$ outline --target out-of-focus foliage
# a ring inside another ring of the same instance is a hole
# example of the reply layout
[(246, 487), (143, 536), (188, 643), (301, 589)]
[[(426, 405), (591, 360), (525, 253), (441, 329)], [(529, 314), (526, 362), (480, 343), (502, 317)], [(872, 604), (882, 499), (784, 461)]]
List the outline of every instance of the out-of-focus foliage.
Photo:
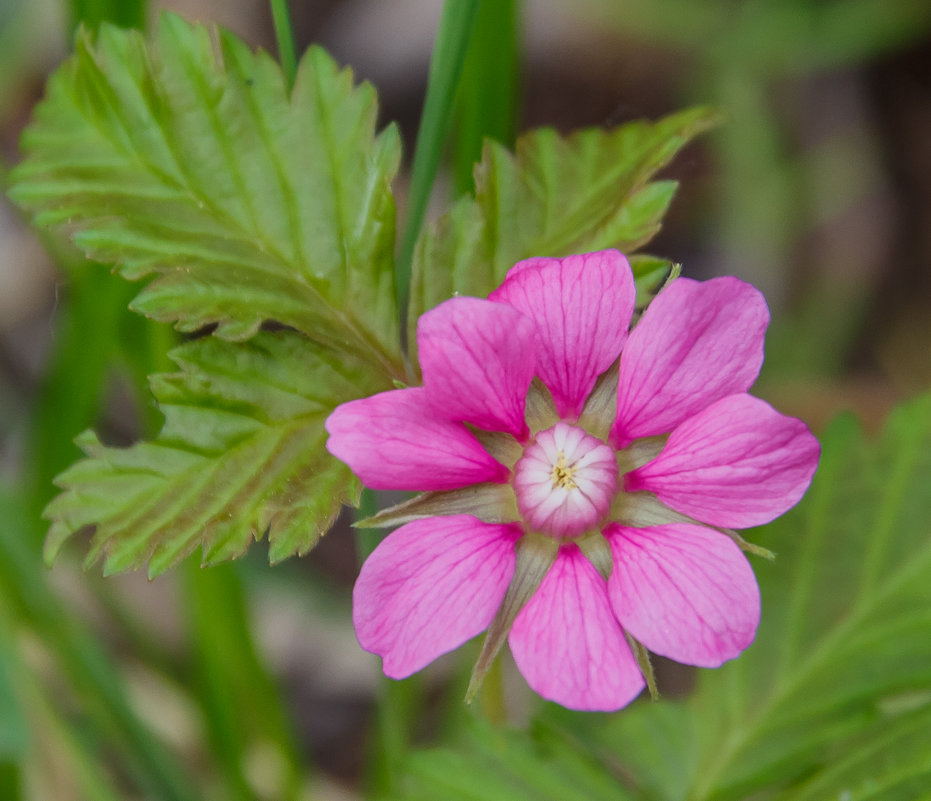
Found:
[[(886, 139), (895, 126), (876, 99), (875, 71), (886, 61), (919, 51), (931, 31), (931, 4), (906, 0), (788, 0), (734, 3), (729, 0), (584, 0), (582, 6), (592, 20), (635, 48), (643, 47), (660, 63), (667, 59), (675, 65), (664, 77), (677, 97), (712, 105), (727, 119), (706, 142), (713, 164), (713, 186), (689, 238), (717, 274), (734, 272), (758, 286), (780, 313), (774, 320), (767, 357), (767, 376), (838, 377), (848, 367), (852, 349), (862, 345), (863, 326), (876, 312), (885, 250), (904, 233), (918, 198), (901, 196), (901, 209), (889, 192), (909, 192), (901, 183), (888, 150), (904, 143)], [(903, 363), (891, 367), (900, 388), (910, 394), (924, 390), (931, 375), (925, 350), (898, 348)], [(914, 98), (914, 120), (924, 118), (921, 55), (917, 57), (914, 77), (903, 76), (902, 94)], [(907, 339), (906, 317), (887, 321), (881, 335)]]
[[(56, 786), (50, 775), (61, 765), (69, 774), (69, 785), (88, 798), (115, 799), (118, 792), (105, 764), (104, 749), (113, 748), (112, 755), (131, 771), (135, 785), (156, 797), (181, 801), (194, 801), (198, 796), (192, 780), (180, 767), (178, 762), (133, 709), (121, 676), (86, 626), (46, 580), (33, 541), (30, 519), (23, 497), (0, 484), (0, 512), (4, 524), (0, 532), (0, 630), (4, 635), (4, 644), (15, 649), (6, 664), (7, 678), (15, 689), (20, 712), (29, 722), (28, 743), (20, 741), (16, 772), (24, 779), (29, 765), (40, 776), (28, 785), (34, 790)], [(81, 700), (82, 717), (67, 714), (56, 705), (56, 694), (65, 688)], [(30, 642), (40, 643), (48, 657), (45, 670), (35, 668), (36, 656), (22, 646)], [(8, 725), (15, 731), (17, 712), (11, 708)], [(97, 737), (87, 737), (89, 730), (97, 733)]]

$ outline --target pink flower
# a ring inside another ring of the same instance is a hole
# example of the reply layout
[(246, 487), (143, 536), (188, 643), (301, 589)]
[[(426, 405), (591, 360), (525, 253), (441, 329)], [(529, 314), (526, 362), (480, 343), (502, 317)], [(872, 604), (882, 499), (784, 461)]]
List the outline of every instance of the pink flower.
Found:
[(735, 278), (672, 281), (655, 299), (631, 331), (636, 289), (628, 262), (619, 252), (610, 250), (558, 259), (536, 258), (517, 263), (487, 300), (463, 297), (449, 300), (420, 317), (417, 337), (424, 387), (401, 389), (344, 404), (327, 419), (328, 448), (374, 489), (419, 491), (425, 494), (375, 516), (374, 524), (404, 524), (382, 542), (363, 566), (354, 590), (354, 623), (362, 647), (383, 657), (384, 672), (402, 679), (490, 627), (476, 675), (480, 678), (506, 638), (521, 674), (539, 695), (574, 709), (615, 710), (629, 703), (644, 687), (643, 649), (692, 665), (715, 667), (738, 655), (754, 638), (760, 613), (759, 590), (735, 529), (765, 524), (800, 500), (816, 468), (820, 447), (805, 425), (746, 393), (760, 370), (768, 311), (760, 292)]

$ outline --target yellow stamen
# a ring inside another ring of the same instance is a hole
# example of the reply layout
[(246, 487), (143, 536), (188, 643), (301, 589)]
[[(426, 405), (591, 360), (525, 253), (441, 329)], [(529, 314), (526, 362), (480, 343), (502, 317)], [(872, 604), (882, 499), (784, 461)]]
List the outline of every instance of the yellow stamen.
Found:
[(569, 466), (564, 453), (560, 452), (556, 463), (552, 469), (550, 476), (553, 482), (553, 489), (561, 488), (568, 489), (575, 489), (577, 485), (573, 477), (576, 471), (575, 466)]

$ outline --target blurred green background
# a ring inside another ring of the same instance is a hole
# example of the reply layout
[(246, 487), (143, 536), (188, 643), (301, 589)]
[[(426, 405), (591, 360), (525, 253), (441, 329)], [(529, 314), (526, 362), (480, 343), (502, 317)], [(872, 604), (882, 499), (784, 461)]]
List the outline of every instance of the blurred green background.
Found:
[[(459, 724), (464, 661), (448, 660), (412, 682), (392, 686), (380, 681), (377, 660), (357, 649), (347, 604), (356, 566), (353, 539), (343, 526), (306, 558), (269, 569), (260, 545), (242, 563), (201, 571), (193, 563), (150, 584), (140, 574), (107, 578), (81, 571), (81, 542), (49, 571), (41, 565), (42, 507), (55, 494), (51, 479), (79, 455), (71, 439), (84, 428), (97, 427), (105, 441), (122, 445), (156, 429), (160, 419), (145, 390), (145, 376), (162, 368), (174, 334), (125, 311), (135, 287), (84, 261), (62, 241), (43, 241), (5, 201), (0, 210), (0, 799), (348, 798), (392, 790), (401, 756), (409, 743), (431, 743)], [(665, 226), (648, 250), (681, 262), (690, 277), (734, 274), (761, 286), (774, 310), (765, 371), (756, 391), (819, 430), (839, 410), (852, 409), (875, 431), (893, 405), (931, 385), (931, 4), (902, 0), (703, 0), (611, 0), (504, 2), (483, 2), (457, 98), (457, 115), (428, 218), (452, 195), (467, 190), (483, 133), (510, 143), (518, 130), (547, 124), (561, 131), (657, 116), (694, 103), (715, 105), (726, 119), (665, 171), (683, 183)], [(0, 0), (0, 153), (3, 175), (17, 160), (17, 140), (49, 72), (65, 57), (75, 22), (146, 25), (162, 7), (228, 27), (251, 43), (275, 52), (273, 20), (265, 0), (147, 3), (112, 0)], [(299, 48), (318, 41), (380, 90), (382, 121), (398, 120), (412, 154), (441, 3), (430, 0), (323, 0), (292, 7)], [(687, 688), (690, 676), (660, 665), (670, 688)], [(402, 214), (406, 186), (397, 188)]]

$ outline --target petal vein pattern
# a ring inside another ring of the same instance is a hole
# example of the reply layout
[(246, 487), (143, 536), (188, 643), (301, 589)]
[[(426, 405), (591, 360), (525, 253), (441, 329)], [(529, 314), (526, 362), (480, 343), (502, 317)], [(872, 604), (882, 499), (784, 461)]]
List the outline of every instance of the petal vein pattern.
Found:
[(390, 391), (341, 405), (327, 418), (326, 427), (330, 436), (327, 447), (336, 456), (346, 462), (370, 488), (389, 490), (446, 490), (483, 482), (504, 482), (509, 478), (507, 469), (492, 458), (463, 425), (436, 417), (426, 400), (426, 392), (422, 387)]
[(763, 341), (770, 316), (763, 297), (755, 288), (734, 278), (724, 277), (702, 283), (684, 278), (677, 279), (661, 292), (644, 313), (625, 348), (620, 368), (617, 417), (613, 432), (614, 442), (625, 447), (635, 439), (667, 433), (689, 417), (723, 397), (748, 390), (758, 375), (763, 359)]
[(803, 422), (780, 414), (765, 402), (749, 395), (736, 395), (718, 401), (685, 422), (672, 432), (666, 446), (657, 458), (625, 476), (628, 490), (649, 490), (670, 507), (711, 525), (739, 528), (761, 525), (782, 514), (797, 503), (809, 486), (817, 463), (820, 447)]
[(531, 320), (514, 309), (484, 300), (463, 297), (451, 299), (423, 315), (418, 324), (418, 348), (428, 400), (437, 415), (466, 421), (484, 429), (505, 431), (520, 438), (525, 437), (524, 400), (534, 372), (536, 344), (535, 330)]
[(514, 543), (520, 534), (513, 526), (484, 524), (467, 514), (447, 518), (415, 521), (396, 530), (379, 545), (364, 564), (354, 590), (354, 625), (362, 648), (384, 656), (384, 673), (393, 678), (405, 678), (443, 654), (458, 647), (487, 628), (503, 598), (514, 571)]
[(614, 570), (609, 581), (611, 604), (620, 623), (651, 651), (675, 660), (704, 667), (715, 667), (736, 656), (752, 642), (759, 621), (760, 609), (759, 591), (749, 563), (737, 545), (725, 535), (696, 525), (677, 524), (638, 529), (611, 525), (605, 530), (614, 558)]
[(543, 697), (574, 709), (588, 710), (615, 709), (627, 704), (643, 690), (644, 681), (619, 624), (610, 607), (604, 580), (574, 544), (562, 547), (554, 564), (535, 594), (517, 617), (509, 637), (509, 644), (519, 669), (533, 689)]
[(626, 339), (635, 301), (635, 290), (632, 273), (625, 257), (616, 250), (559, 259), (537, 259), (519, 263), (511, 270), (502, 286), (490, 295), (491, 300), (510, 305), (533, 320), (540, 340), (537, 373), (553, 394), (558, 413), (568, 419), (578, 416), (599, 375), (605, 371), (619, 355)]

